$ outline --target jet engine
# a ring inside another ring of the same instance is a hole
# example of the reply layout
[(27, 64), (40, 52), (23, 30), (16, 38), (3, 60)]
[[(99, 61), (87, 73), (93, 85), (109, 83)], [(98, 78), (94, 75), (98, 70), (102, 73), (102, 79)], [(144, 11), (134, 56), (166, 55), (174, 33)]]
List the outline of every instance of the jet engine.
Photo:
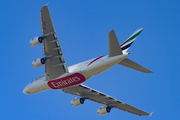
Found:
[(71, 101), (71, 105), (74, 107), (78, 106), (84, 103), (85, 99), (83, 98), (76, 98)]
[(36, 68), (41, 66), (46, 63), (44, 62), (49, 58), (38, 58), (32, 62), (32, 66)]
[(36, 37), (30, 40), (30, 45), (33, 47), (39, 45), (41, 42), (42, 44), (43, 39), (47, 36), (43, 36), (39, 37)]
[(102, 107), (98, 109), (97, 108), (97, 112), (99, 115), (103, 115), (109, 113), (111, 109), (110, 107)]

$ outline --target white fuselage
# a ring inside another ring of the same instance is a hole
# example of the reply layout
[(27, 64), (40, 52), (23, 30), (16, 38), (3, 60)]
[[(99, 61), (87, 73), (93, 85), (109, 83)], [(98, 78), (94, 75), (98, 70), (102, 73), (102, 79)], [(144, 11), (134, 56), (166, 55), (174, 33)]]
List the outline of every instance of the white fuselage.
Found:
[[(107, 56), (103, 56), (99, 57), (83, 62), (73, 65), (69, 67), (68, 66), (69, 73), (66, 73), (62, 75), (55, 79), (53, 80), (55, 81), (60, 80), (64, 78), (68, 79), (67, 78), (68, 76), (72, 76), (72, 75), (77, 73), (84, 77), (84, 81), (80, 83), (77, 82), (77, 84), (75, 83), (81, 78), (79, 78), (76, 80), (72, 81), (72, 80), (70, 81), (71, 83), (74, 82), (72, 86), (77, 85), (81, 84), (86, 81), (93, 76), (103, 72), (108, 69), (117, 64), (127, 57), (130, 54), (126, 53), (124, 54), (112, 57)], [(39, 77), (30, 82), (24, 89), (23, 92), (26, 94), (32, 94), (40, 92), (45, 90), (49, 90), (53, 89), (46, 80), (46, 76), (44, 75), (43, 75)], [(58, 88), (65, 86), (67, 86), (67, 79), (65, 83), (64, 81), (63, 84), (59, 82), (59, 85), (57, 82), (55, 86), (55, 83), (51, 83), (55, 88), (58, 84), (60, 87)]]

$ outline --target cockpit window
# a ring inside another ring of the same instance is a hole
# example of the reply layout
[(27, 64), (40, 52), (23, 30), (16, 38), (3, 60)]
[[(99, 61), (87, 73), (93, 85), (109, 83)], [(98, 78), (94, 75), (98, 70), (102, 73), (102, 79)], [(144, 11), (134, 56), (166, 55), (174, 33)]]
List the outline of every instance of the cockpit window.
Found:
[(41, 76), (31, 81), (31, 84), (35, 81), (39, 80), (44, 77), (46, 76), (44, 75)]

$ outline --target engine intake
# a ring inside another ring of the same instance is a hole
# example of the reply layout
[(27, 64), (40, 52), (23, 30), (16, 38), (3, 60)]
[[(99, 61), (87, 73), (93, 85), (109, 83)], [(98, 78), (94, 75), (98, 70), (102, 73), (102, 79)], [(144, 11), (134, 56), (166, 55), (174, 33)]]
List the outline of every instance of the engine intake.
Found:
[(97, 112), (99, 115), (103, 115), (109, 113), (111, 109), (111, 107), (102, 107), (98, 109), (97, 108)]
[(48, 58), (44, 57), (46, 58), (38, 58), (32, 62), (32, 66), (36, 68), (42, 66), (44, 63), (45, 65), (45, 63)]
[(30, 40), (30, 45), (33, 47), (39, 45), (41, 42), (42, 44), (43, 39), (47, 36), (43, 36), (39, 37), (36, 37)]
[(76, 98), (71, 101), (71, 105), (74, 107), (78, 106), (84, 103), (85, 99), (83, 98)]

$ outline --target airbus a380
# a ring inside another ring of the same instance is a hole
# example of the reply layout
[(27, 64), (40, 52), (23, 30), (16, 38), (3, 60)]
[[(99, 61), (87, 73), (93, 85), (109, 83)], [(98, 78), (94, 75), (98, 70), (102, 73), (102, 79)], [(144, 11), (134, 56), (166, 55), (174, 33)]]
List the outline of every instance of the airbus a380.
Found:
[(81, 84), (89, 80), (93, 76), (103, 72), (108, 69), (117, 64), (142, 72), (147, 73), (151, 73), (153, 72), (147, 69), (127, 58), (130, 53), (127, 51), (131, 45), (141, 32), (142, 32), (143, 28), (137, 30), (122, 44), (120, 46), (115, 33), (112, 29), (108, 35), (108, 40), (109, 54), (104, 56), (99, 57), (67, 67), (63, 54), (62, 50), (59, 43), (51, 18), (48, 7), (47, 5), (43, 6), (40, 12), (41, 19), (41, 23), (42, 37), (36, 37), (30, 40), (30, 46), (36, 46), (42, 43), (43, 48), (43, 52), (44, 58), (39, 58), (33, 61), (32, 64), (33, 67), (39, 67), (45, 64), (45, 74), (37, 78), (32, 81), (24, 88), (23, 92), (26, 94), (33, 94), (38, 93), (42, 91), (49, 90), (60, 90), (73, 95), (79, 96), (79, 98), (76, 98), (71, 101), (71, 106), (78, 106), (84, 103), (86, 99), (105, 105), (104, 107), (100, 107), (97, 111), (98, 115), (103, 115), (110, 112), (111, 108), (115, 108), (131, 113), (141, 116), (146, 116), (151, 114), (118, 100), (110, 96), (98, 91)]

